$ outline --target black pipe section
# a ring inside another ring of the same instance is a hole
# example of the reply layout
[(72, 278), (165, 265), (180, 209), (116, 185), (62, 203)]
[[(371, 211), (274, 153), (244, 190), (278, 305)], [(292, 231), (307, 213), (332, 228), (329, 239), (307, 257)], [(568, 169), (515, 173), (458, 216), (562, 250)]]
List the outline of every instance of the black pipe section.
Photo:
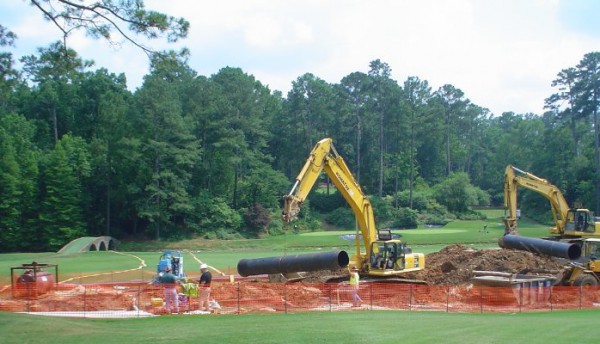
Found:
[(498, 240), (499, 247), (527, 251), (535, 253), (541, 253), (555, 257), (566, 258), (572, 260), (578, 259), (581, 255), (581, 248), (576, 244), (562, 242), (535, 238), (524, 237), (516, 235), (505, 235)]
[(333, 270), (345, 267), (349, 264), (349, 257), (346, 251), (335, 251), (333, 252), (311, 253), (307, 254), (291, 255), (276, 257), (271, 257), (252, 259), (243, 259), (238, 262), (237, 269), (240, 276), (245, 277), (253, 275), (286, 273), (315, 271), (322, 270)]

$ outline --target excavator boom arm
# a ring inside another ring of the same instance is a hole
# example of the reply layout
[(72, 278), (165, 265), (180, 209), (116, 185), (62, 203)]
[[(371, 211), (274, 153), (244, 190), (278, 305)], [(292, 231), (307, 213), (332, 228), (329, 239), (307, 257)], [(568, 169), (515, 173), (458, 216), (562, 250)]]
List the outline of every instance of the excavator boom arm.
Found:
[(509, 164), (505, 171), (504, 194), (505, 207), (508, 213), (504, 221), (506, 233), (514, 232), (516, 228), (517, 214), (517, 188), (520, 186), (539, 193), (547, 199), (551, 205), (551, 211), (556, 227), (561, 234), (564, 230), (564, 224), (566, 220), (569, 209), (568, 203), (559, 189), (555, 186), (547, 181), (532, 174), (521, 170)]
[[(344, 160), (336, 151), (331, 138), (325, 138), (318, 142), (313, 149), (297, 177), (293, 187), (289, 194), (284, 197), (284, 207), (282, 216), (284, 221), (288, 222), (296, 218), (304, 201), (317, 180), (321, 172), (325, 172), (353, 210), (363, 239), (363, 243), (368, 257), (372, 241), (376, 241), (376, 231), (372, 205), (347, 166)], [(361, 255), (360, 250), (360, 244), (357, 237), (357, 255)]]

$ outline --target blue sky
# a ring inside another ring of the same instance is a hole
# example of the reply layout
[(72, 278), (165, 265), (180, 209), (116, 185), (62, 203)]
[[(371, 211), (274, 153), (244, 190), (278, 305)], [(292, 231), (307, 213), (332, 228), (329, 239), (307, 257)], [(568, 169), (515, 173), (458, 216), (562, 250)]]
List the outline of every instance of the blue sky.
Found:
[[(273, 89), (288, 93), (292, 82), (307, 71), (331, 83), (337, 83), (345, 76), (356, 71), (367, 72), (370, 60), (379, 59), (391, 65), (393, 78), (401, 84), (411, 75), (428, 81), (434, 90), (448, 83), (460, 88), (470, 100), (498, 115), (505, 111), (542, 113), (544, 100), (554, 92), (551, 83), (561, 69), (575, 66), (587, 52), (600, 51), (600, 0), (413, 0), (293, 0), (281, 1), (259, 0), (145, 0), (146, 7), (187, 19), (191, 24), (189, 36), (175, 47), (155, 41), (154, 46), (159, 49), (187, 47), (191, 50), (190, 66), (202, 75), (210, 76), (226, 66), (239, 67)], [(37, 47), (45, 47), (60, 38), (60, 31), (42, 19), (41, 13), (24, 0), (4, 0), (0, 5), (0, 22), (18, 35), (17, 48), (9, 50), (17, 57), (35, 53)], [(96, 66), (127, 75), (129, 89), (133, 90), (141, 85), (143, 76), (148, 72), (147, 56), (136, 48), (126, 45), (116, 49), (101, 41), (92, 40), (80, 34), (72, 36), (67, 43), (84, 58), (96, 61)]]

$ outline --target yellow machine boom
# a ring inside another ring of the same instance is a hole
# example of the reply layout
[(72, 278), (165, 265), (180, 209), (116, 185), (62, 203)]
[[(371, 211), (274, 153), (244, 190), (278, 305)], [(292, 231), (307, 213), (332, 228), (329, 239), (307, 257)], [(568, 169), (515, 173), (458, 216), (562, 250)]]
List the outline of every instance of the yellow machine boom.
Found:
[(352, 258), (350, 264), (358, 267), (364, 272), (377, 276), (397, 275), (404, 272), (420, 270), (424, 268), (424, 254), (410, 253), (406, 246), (398, 240), (391, 240), (391, 236), (380, 241), (376, 227), (371, 203), (350, 171), (344, 160), (337, 152), (330, 138), (325, 138), (318, 142), (314, 147), (297, 177), (290, 193), (284, 197), (283, 221), (289, 222), (296, 218), (303, 202), (307, 197), (322, 171), (326, 173), (350, 206), (355, 216), (366, 252), (361, 252), (361, 245), (358, 234), (356, 238), (356, 254)]
[(546, 180), (508, 164), (505, 171), (504, 190), (504, 201), (507, 214), (504, 220), (506, 233), (515, 233), (517, 229), (517, 190), (519, 186), (537, 192), (543, 196), (550, 202), (552, 214), (555, 226), (550, 229), (550, 233), (562, 238), (596, 237), (600, 238), (600, 223), (596, 223), (592, 212), (587, 209), (579, 208), (570, 208), (565, 198), (562, 193), (557, 187)]

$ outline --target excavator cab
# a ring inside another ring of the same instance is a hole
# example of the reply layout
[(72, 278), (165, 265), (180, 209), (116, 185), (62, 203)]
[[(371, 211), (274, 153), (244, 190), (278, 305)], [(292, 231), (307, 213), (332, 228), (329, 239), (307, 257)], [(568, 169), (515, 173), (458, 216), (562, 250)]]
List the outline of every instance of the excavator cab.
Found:
[(404, 270), (405, 264), (405, 253), (406, 245), (398, 240), (388, 240), (384, 241), (378, 240), (371, 243), (371, 252), (369, 260), (370, 263), (369, 268), (369, 272), (379, 271), (383, 272), (388, 271), (393, 271)]
[(367, 264), (367, 270), (369, 275), (383, 277), (397, 276), (407, 272), (422, 270), (425, 266), (425, 258), (423, 253), (413, 253), (410, 247), (403, 242), (397, 239), (383, 240), (379, 239), (371, 243), (370, 248), (370, 253), (367, 260), (363, 263), (363, 270)]
[(565, 225), (565, 234), (569, 236), (569, 232), (581, 232), (594, 233), (595, 229), (595, 223), (593, 213), (586, 209), (569, 209), (567, 213)]
[[(581, 257), (592, 262), (600, 262), (600, 239), (594, 238), (589, 238), (581, 241), (581, 246), (582, 252)], [(596, 271), (600, 271), (600, 265), (596, 263), (591, 265), (599, 265), (597, 268), (591, 266), (590, 270)]]

